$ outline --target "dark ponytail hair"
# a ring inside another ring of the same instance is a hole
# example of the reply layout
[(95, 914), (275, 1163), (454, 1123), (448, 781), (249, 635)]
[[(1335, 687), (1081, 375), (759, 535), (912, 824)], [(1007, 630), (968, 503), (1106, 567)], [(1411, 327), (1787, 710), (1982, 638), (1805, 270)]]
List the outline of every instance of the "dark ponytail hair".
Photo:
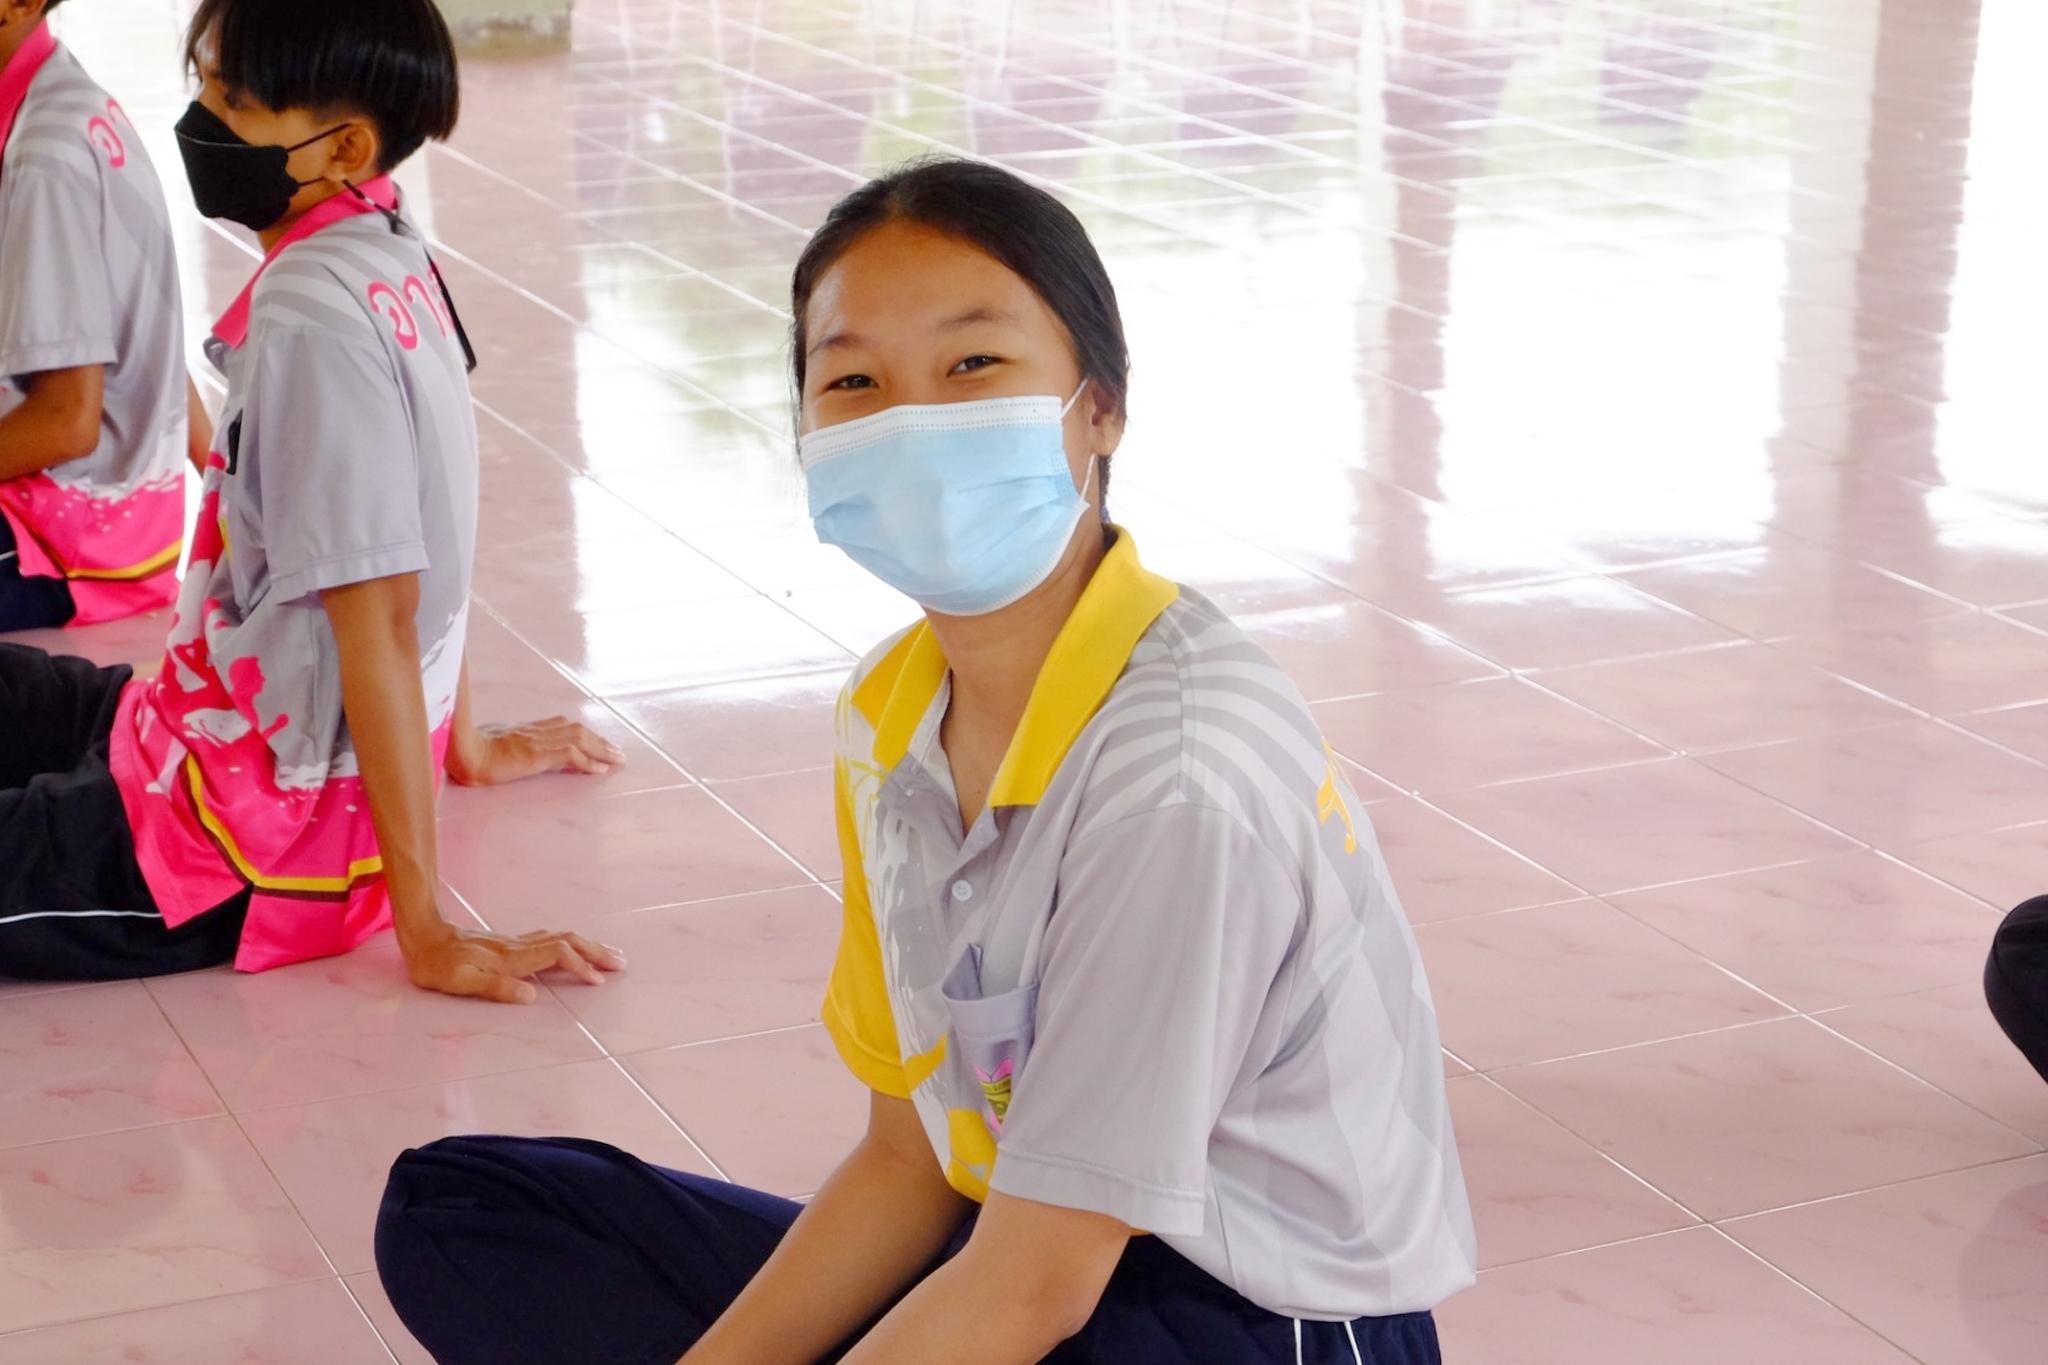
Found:
[(819, 280), (863, 235), (888, 223), (900, 221), (926, 227), (979, 249), (1011, 270), (1032, 288), (1067, 329), (1080, 371), (1119, 417), (1126, 415), (1129, 357), (1114, 289), (1101, 259), (1079, 220), (1055, 197), (994, 164), (958, 158), (934, 158), (911, 162), (854, 190), (834, 206), (800, 255), (792, 279), (792, 373), (799, 410), (807, 366), (806, 310)]

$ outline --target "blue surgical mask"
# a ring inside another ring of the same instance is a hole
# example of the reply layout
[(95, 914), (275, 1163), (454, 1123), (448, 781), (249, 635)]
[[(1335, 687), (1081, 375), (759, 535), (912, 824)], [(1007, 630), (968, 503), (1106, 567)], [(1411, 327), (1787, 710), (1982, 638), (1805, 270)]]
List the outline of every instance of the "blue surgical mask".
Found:
[(868, 571), (931, 611), (960, 616), (984, 615), (1014, 603), (1046, 580), (1057, 566), (1089, 505), (1074, 485), (1064, 445), (1063, 418), (1081, 393), (1064, 403), (1051, 396), (1010, 397), (937, 405), (902, 405), (801, 436), (798, 448), (807, 483), (809, 508), (820, 542), (837, 546)]

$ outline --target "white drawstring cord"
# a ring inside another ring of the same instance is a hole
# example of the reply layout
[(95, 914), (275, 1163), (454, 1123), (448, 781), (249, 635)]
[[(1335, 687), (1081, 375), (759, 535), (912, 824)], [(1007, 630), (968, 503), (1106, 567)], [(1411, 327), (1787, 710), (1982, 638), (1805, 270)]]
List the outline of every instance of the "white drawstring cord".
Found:
[[(1304, 1365), (1302, 1320), (1294, 1318), (1293, 1325), (1296, 1365)], [(1347, 1320), (1343, 1324), (1354, 1358), (1355, 1365), (1363, 1365), (1362, 1354), (1358, 1345), (1352, 1323)]]

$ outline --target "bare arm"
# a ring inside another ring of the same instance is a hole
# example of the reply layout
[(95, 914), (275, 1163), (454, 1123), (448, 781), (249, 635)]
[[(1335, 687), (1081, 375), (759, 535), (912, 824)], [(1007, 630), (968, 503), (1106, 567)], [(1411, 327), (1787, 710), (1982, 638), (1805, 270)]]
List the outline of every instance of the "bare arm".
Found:
[(458, 995), (480, 995), (507, 1003), (529, 1003), (537, 993), (523, 978), (550, 967), (563, 967), (591, 984), (602, 983), (602, 970), (616, 970), (624, 961), (614, 951), (571, 934), (538, 933), (516, 939), (457, 928), (446, 921), (438, 907), (432, 743), (427, 720), (415, 619), (418, 603), (418, 575), (402, 574), (327, 590), (320, 594), (339, 647), (343, 703), (379, 845), (399, 945), (412, 980), (421, 987)]
[(913, 1289), (844, 1359), (844, 1365), (935, 1365), (972, 1359), (979, 1365), (1032, 1365), (1089, 1321), (1131, 1236), (1131, 1228), (1110, 1216), (991, 1193), (966, 1248)]
[(195, 383), (188, 374), (188, 459), (194, 469), (203, 475), (213, 436), (212, 419)]
[(100, 440), (104, 383), (104, 366), (91, 365), (38, 373), (24, 379), (24, 401), (0, 419), (0, 480), (15, 479), (92, 454)]
[[(790, 1365), (815, 1361), (880, 1311), (929, 1265), (969, 1211), (969, 1203), (945, 1182), (912, 1102), (873, 1094), (867, 1133), (797, 1220), (771, 1258), (683, 1361), (688, 1365)], [(976, 1349), (953, 1358), (982, 1359)]]

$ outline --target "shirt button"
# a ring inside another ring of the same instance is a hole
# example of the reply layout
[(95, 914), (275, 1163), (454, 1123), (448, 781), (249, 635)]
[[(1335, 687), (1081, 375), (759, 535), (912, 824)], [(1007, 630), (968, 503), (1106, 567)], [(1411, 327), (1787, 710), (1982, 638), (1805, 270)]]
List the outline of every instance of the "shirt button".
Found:
[(962, 879), (954, 882), (950, 889), (952, 898), (957, 902), (965, 902), (971, 899), (973, 892), (973, 887), (969, 881)]

